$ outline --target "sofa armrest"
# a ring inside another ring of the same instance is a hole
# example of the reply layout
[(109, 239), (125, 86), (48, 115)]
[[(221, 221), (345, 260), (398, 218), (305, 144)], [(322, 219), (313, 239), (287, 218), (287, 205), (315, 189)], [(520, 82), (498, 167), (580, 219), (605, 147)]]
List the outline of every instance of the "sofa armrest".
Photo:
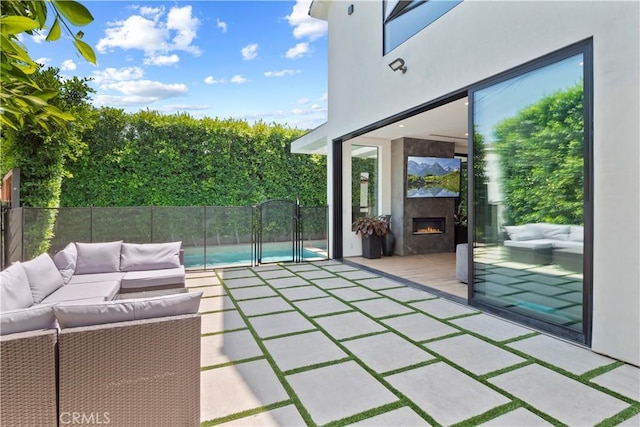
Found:
[(2, 384), (0, 388), (0, 412), (1, 424), (9, 426), (26, 425), (58, 425), (58, 415), (56, 401), (56, 348), (57, 330), (53, 329), (24, 332), (0, 336), (0, 377)]
[(200, 314), (184, 315), (64, 329), (59, 334), (59, 413), (72, 412), (98, 413), (115, 425), (155, 426), (160, 425), (200, 425)]

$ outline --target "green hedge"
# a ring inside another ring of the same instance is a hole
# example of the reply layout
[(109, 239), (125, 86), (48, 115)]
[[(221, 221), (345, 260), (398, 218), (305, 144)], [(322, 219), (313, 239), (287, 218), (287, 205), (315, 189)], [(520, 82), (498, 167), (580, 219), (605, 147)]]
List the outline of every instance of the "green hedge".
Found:
[(290, 153), (290, 143), (304, 132), (275, 124), (258, 123), (250, 125), (243, 121), (205, 118), (197, 119), (185, 114), (164, 115), (150, 111), (128, 114), (119, 109), (103, 108), (98, 111), (98, 121), (83, 137), (89, 147), (69, 169), (72, 175), (62, 183), (61, 206), (237, 206), (251, 205), (268, 199), (299, 199), (302, 205), (326, 205), (326, 157)]

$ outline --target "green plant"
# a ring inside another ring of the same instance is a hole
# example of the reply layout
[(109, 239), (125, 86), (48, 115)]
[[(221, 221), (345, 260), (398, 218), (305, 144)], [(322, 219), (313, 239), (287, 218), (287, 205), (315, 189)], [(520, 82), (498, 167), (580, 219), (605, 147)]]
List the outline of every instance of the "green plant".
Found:
[(361, 233), (363, 237), (367, 238), (371, 235), (375, 233), (376, 235), (381, 236), (387, 233), (389, 225), (387, 220), (385, 216), (365, 216), (356, 219), (352, 225), (352, 230), (357, 234)]

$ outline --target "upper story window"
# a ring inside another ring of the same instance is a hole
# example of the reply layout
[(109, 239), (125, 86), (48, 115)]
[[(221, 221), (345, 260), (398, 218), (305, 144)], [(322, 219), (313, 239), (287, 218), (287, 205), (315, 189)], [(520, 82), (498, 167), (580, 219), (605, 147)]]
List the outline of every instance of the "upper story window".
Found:
[(383, 0), (384, 26), (384, 54), (386, 54), (421, 30), (426, 27), (463, 1), (461, 0)]

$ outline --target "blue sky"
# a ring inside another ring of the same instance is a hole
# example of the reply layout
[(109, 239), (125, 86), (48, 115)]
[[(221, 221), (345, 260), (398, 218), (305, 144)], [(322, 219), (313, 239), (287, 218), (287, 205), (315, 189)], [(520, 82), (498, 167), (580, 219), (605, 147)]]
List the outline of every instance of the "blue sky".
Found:
[(177, 1), (169, 2), (81, 1), (93, 14), (95, 21), (81, 29), (85, 34), (83, 40), (92, 46), (97, 55), (98, 66), (90, 64), (77, 54), (70, 38), (65, 37), (54, 43), (44, 41), (44, 35), (23, 38), (31, 57), (41, 63), (60, 68), (63, 76), (93, 77), (91, 84), (97, 91), (93, 100), (94, 105), (117, 107), (130, 112), (147, 109), (168, 113), (186, 112), (196, 117), (236, 118), (254, 121), (276, 122), (300, 128), (313, 128), (327, 120), (327, 23), (307, 16), (310, 0), (284, 1)]

